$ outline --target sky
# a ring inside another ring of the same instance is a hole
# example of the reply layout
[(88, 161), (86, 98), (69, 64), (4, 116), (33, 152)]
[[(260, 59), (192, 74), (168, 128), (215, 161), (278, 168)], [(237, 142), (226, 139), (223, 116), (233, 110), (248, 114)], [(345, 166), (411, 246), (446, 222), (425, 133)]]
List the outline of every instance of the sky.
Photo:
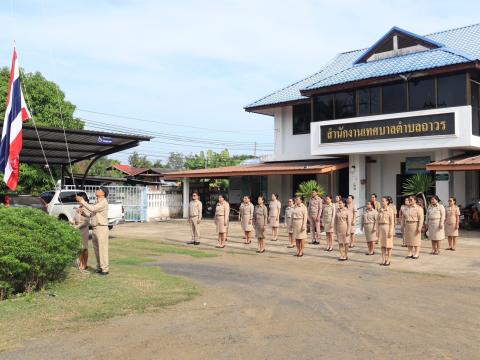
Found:
[[(480, 1), (408, 0), (321, 1), (307, 0), (283, 1), (263, 0), (219, 1), (106, 0), (61, 1), (57, 0), (0, 0), (0, 66), (10, 66), (14, 39), (21, 66), (28, 72), (39, 71), (48, 79), (58, 83), (68, 99), (77, 106), (76, 116), (86, 120), (87, 129), (101, 129), (153, 135), (156, 139), (135, 149), (140, 153), (147, 155), (149, 159), (165, 161), (171, 151), (193, 154), (202, 150), (227, 148), (235, 154), (265, 154), (273, 151), (273, 117), (248, 113), (242, 108), (259, 98), (314, 73), (339, 52), (369, 47), (394, 25), (419, 34), (425, 34), (480, 22)], [(111, 156), (125, 162), (133, 150)]]

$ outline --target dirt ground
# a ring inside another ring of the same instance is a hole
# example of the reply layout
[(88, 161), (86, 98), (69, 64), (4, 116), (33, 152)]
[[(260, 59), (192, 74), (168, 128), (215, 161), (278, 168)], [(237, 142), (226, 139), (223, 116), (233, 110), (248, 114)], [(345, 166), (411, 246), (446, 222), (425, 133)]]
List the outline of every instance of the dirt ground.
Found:
[[(226, 250), (214, 250), (215, 240), (213, 223), (206, 221), (201, 226), (205, 235), (199, 248), (218, 252), (218, 257), (193, 259), (187, 256), (168, 254), (145, 266), (159, 266), (169, 273), (191, 278), (205, 288), (203, 294), (195, 299), (157, 312), (114, 319), (74, 333), (66, 332), (30, 341), (20, 350), (0, 355), (1, 359), (242, 359), (316, 359), (320, 358), (343, 359), (404, 359), (408, 358), (441, 359), (480, 359), (480, 238), (477, 233), (464, 233), (456, 252), (443, 251), (440, 256), (431, 256), (426, 241), (419, 260), (405, 260), (405, 249), (400, 247), (398, 238), (390, 268), (379, 266), (380, 256), (365, 256), (364, 238), (360, 238), (347, 263), (336, 262), (337, 252), (325, 253), (322, 246), (308, 245), (304, 258), (293, 257), (284, 235), (276, 242), (269, 242), (266, 254), (256, 255), (254, 243), (247, 248), (242, 242), (238, 224), (232, 223)], [(147, 239), (184, 246), (190, 235), (184, 222), (172, 222), (120, 225), (112, 233), (112, 242), (127, 239)]]

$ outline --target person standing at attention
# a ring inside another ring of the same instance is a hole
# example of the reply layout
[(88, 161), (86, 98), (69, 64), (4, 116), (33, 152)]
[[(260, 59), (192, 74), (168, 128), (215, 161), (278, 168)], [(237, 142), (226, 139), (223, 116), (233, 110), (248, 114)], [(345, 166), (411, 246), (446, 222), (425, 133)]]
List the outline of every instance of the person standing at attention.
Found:
[(108, 206), (107, 196), (109, 192), (107, 187), (102, 186), (96, 190), (97, 203), (93, 205), (88, 203), (82, 196), (76, 196), (76, 201), (82, 205), (86, 209), (90, 212), (92, 219), (91, 223), (92, 227), (92, 241), (97, 263), (97, 268), (96, 272), (102, 275), (109, 275), (109, 257), (108, 253), (109, 247)]
[(223, 195), (219, 195), (218, 203), (217, 203), (215, 211), (215, 217), (216, 231), (218, 235), (218, 242), (217, 248), (225, 248), (225, 242), (228, 225), (228, 220), (230, 211), (230, 207), (228, 203), (225, 199)]
[(190, 226), (192, 240), (186, 244), (200, 245), (200, 235), (199, 226), (200, 228), (200, 223), (202, 219), (202, 210), (203, 208), (202, 203), (199, 199), (198, 193), (193, 191), (192, 195), (191, 200), (189, 204), (189, 213), (188, 222)]
[(402, 247), (407, 247), (405, 239), (405, 212), (409, 205), (409, 197), (406, 197), (404, 200), (404, 204), (401, 206), (399, 214), (400, 226), (401, 231), (402, 235)]
[(278, 239), (278, 231), (280, 223), (279, 220), (280, 219), (281, 205), (280, 201), (278, 199), (278, 194), (272, 193), (271, 198), (271, 200), (269, 204), (269, 223), (272, 229), (272, 233), (273, 241), (277, 241)]
[(451, 197), (448, 201), (449, 204), (446, 210), (445, 225), (445, 232), (448, 239), (449, 248), (447, 250), (455, 251), (456, 247), (457, 239), (459, 235), (460, 211), (455, 197)]
[(308, 214), (310, 226), (311, 239), (312, 237), (311, 243), (316, 245), (320, 244), (319, 240), (320, 236), (320, 226), (323, 204), (322, 199), (318, 196), (318, 192), (315, 190), (312, 191), (312, 196), (308, 204)]
[(338, 201), (338, 208), (336, 212), (335, 219), (335, 232), (339, 246), (340, 255), (338, 261), (344, 261), (348, 260), (348, 249), (351, 238), (352, 212), (346, 208), (345, 200), (342, 199)]
[(378, 212), (378, 236), (380, 243), (382, 254), (382, 263), (379, 265), (390, 266), (391, 252), (392, 253), (395, 224), (395, 216), (390, 207), (389, 201), (387, 197), (382, 197), (381, 202), (382, 207)]
[(294, 207), (294, 202), (292, 198), (288, 199), (288, 205), (285, 210), (285, 227), (286, 227), (289, 239), (289, 244), (286, 248), (294, 248), (295, 244), (293, 236), (293, 230), (292, 225), (293, 221), (292, 218)]
[(307, 209), (303, 203), (303, 199), (299, 196), (295, 196), (295, 205), (292, 216), (293, 224), (293, 237), (296, 242), (297, 251), (295, 256), (302, 257), (304, 253), (305, 239), (307, 239), (307, 235), (306, 228), (307, 230), (308, 213)]
[(374, 246), (375, 242), (379, 239), (377, 237), (378, 217), (378, 213), (372, 200), (367, 203), (366, 211), (363, 215), (363, 221), (362, 223), (363, 229), (366, 239), (368, 250), (366, 255), (375, 255)]
[(325, 251), (331, 252), (333, 249), (333, 241), (334, 225), (336, 208), (332, 202), (332, 198), (329, 194), (325, 198), (325, 204), (322, 211), (322, 223), (324, 230), (326, 234), (326, 246)]
[(428, 232), (428, 236), (431, 241), (432, 249), (430, 254), (435, 255), (440, 255), (440, 242), (445, 239), (445, 231), (444, 227), (445, 219), (445, 210), (444, 206), (440, 203), (440, 199), (437, 195), (433, 195), (431, 199), (431, 203), (428, 207), (426, 217), (426, 228)]
[(76, 209), (74, 220), (74, 227), (79, 229), (82, 239), (82, 251), (79, 260), (79, 267), (78, 265), (79, 270), (86, 270), (88, 267), (88, 246), (89, 236), (90, 216), (90, 212), (81, 204), (80, 207)]
[(353, 195), (349, 195), (347, 199), (346, 207), (351, 213), (352, 214), (351, 219), (352, 222), (350, 228), (350, 234), (349, 247), (352, 248), (354, 247), (356, 239), (355, 235), (356, 227), (357, 208), (354, 201), (354, 197)]
[(393, 202), (393, 198), (390, 196), (386, 196), (387, 201), (390, 209), (394, 215), (394, 221), (395, 219), (394, 226), (394, 235), (395, 237), (395, 232), (397, 217), (397, 208), (395, 204)]
[(243, 201), (240, 206), (239, 213), (239, 221), (245, 236), (245, 240), (244, 244), (251, 244), (251, 234), (253, 230), (253, 225), (254, 207), (249, 196), (243, 196)]
[(258, 242), (258, 246), (257, 253), (261, 253), (265, 252), (265, 236), (266, 228), (268, 221), (268, 210), (264, 203), (265, 201), (264, 196), (260, 195), (257, 200), (257, 205), (254, 210), (254, 216), (253, 221), (254, 221), (256, 237)]
[(405, 258), (418, 259), (419, 255), (421, 246), (421, 232), (424, 220), (424, 213), (422, 208), (416, 204), (416, 196), (410, 196), (409, 206), (405, 211), (405, 238), (408, 250), (408, 256)]

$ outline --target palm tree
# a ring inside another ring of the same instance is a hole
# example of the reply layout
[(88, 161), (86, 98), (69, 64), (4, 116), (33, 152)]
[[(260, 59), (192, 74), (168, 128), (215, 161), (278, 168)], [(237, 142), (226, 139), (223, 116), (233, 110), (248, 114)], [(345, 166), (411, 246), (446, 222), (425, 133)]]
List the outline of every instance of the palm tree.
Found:
[(324, 188), (319, 184), (318, 184), (316, 180), (308, 180), (310, 181), (305, 181), (300, 184), (296, 193), (294, 194), (297, 196), (301, 196), (304, 200), (307, 205), (312, 196), (312, 191), (317, 191), (318, 195), (320, 196), (324, 196), (326, 192)]
[(430, 190), (431, 190), (434, 185), (434, 179), (428, 174), (416, 174), (405, 181), (403, 185), (403, 195), (408, 196), (412, 195), (417, 196), (421, 195), (423, 199), (426, 208), (427, 204), (425, 194)]

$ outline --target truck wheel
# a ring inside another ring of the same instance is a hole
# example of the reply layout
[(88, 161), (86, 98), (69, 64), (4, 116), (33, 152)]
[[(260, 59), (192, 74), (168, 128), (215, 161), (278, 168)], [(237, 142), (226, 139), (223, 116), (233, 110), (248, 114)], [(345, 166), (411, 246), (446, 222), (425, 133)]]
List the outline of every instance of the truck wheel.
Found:
[(67, 222), (69, 221), (67, 217), (65, 215), (61, 215), (57, 218), (61, 221), (67, 221)]
[(110, 231), (111, 230), (113, 229), (113, 225), (109, 225), (108, 227)]

